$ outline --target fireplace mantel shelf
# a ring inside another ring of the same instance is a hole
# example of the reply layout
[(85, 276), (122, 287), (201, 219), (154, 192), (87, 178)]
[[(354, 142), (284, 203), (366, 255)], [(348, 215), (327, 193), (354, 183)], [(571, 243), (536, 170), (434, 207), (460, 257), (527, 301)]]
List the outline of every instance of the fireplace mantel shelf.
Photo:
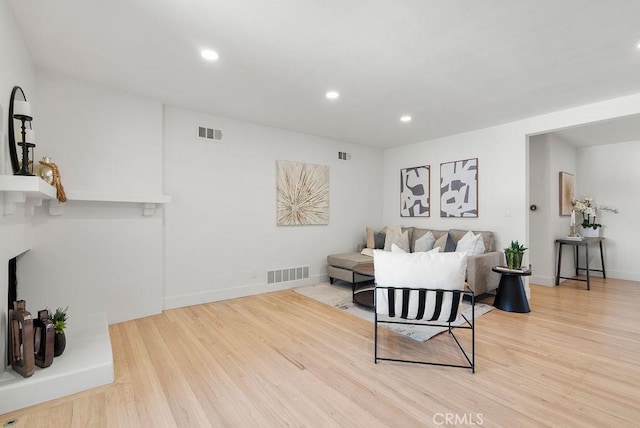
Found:
[(25, 209), (28, 214), (33, 214), (34, 207), (42, 205), (42, 200), (51, 200), (56, 198), (56, 189), (38, 177), (26, 176), (0, 175), (0, 192), (4, 193), (3, 202), (4, 215), (14, 214), (16, 209), (16, 204), (25, 204)]
[[(67, 201), (107, 202), (118, 203), (138, 203), (143, 205), (143, 216), (154, 216), (157, 205), (162, 204), (166, 204), (171, 202), (171, 197), (167, 195), (155, 194), (137, 194), (114, 192), (93, 192), (75, 191), (71, 190), (65, 192), (67, 197)], [(54, 199), (49, 202), (49, 215), (62, 215), (64, 212), (64, 204)]]
[[(56, 189), (38, 177), (4, 175), (0, 175), (0, 193), (4, 193), (4, 215), (14, 214), (17, 204), (21, 203), (25, 204), (27, 214), (32, 215), (35, 206), (41, 206), (43, 200), (49, 200), (49, 215), (63, 215), (65, 204), (58, 202), (56, 198)], [(127, 203), (138, 203), (143, 205), (143, 216), (154, 216), (157, 205), (171, 203), (171, 197), (167, 195), (155, 194), (137, 194), (114, 192), (90, 192), (66, 190), (67, 201), (81, 201)]]

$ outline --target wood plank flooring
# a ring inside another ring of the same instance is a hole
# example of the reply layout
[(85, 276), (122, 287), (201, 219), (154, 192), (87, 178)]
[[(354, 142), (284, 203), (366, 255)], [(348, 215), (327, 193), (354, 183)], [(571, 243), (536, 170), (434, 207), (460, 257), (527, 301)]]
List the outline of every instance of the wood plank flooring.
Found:
[[(110, 326), (117, 380), (113, 384), (0, 416), (0, 425), (16, 418), (15, 427), (53, 426), (58, 427), (112, 426), (157, 427), (256, 427), (304, 426), (315, 427), (416, 427), (420, 426), (553, 427), (634, 427), (640, 425), (640, 282), (593, 278), (590, 292), (582, 282), (568, 281), (557, 287), (532, 286), (531, 313), (521, 314), (493, 311), (477, 319), (477, 370), (475, 375), (468, 370), (373, 361), (373, 324), (312, 300), (290, 290), (167, 311), (163, 314)], [(456, 349), (445, 333), (421, 344), (383, 329), (382, 351), (403, 354), (422, 352), (436, 358), (459, 358)]]

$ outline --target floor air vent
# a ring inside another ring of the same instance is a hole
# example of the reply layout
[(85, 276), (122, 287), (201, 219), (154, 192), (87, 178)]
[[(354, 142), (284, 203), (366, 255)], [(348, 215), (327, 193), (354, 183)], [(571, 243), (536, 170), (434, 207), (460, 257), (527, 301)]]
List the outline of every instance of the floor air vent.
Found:
[(267, 283), (270, 284), (291, 281), (309, 278), (309, 266), (301, 266), (303, 267), (283, 268), (285, 269), (267, 270)]

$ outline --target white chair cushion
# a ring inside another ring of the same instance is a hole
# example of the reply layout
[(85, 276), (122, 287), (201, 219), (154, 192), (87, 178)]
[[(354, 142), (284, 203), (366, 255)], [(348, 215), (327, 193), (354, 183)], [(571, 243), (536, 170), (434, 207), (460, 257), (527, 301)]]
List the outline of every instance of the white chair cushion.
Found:
[[(396, 316), (402, 313), (403, 301), (403, 292), (400, 288), (409, 288), (451, 290), (463, 290), (465, 285), (467, 254), (458, 252), (442, 253), (435, 252), (403, 253), (394, 253), (375, 250), (374, 255), (374, 262), (376, 282), (377, 287), (390, 287), (399, 288), (395, 292), (394, 305)], [(443, 321), (449, 318), (452, 305), (453, 293), (444, 293), (441, 308), (436, 308), (436, 292), (428, 291), (426, 301), (426, 308), (423, 316), (419, 319), (430, 319), (436, 310), (441, 313), (437, 319)], [(378, 314), (389, 315), (389, 297), (387, 289), (377, 288), (376, 293), (376, 310)], [(410, 291), (409, 296), (407, 319), (415, 319), (420, 304), (418, 291)]]

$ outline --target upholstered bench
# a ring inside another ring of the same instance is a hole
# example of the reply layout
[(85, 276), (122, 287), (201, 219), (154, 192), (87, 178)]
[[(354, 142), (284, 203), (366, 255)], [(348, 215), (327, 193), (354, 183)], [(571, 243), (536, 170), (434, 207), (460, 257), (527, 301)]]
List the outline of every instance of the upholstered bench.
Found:
[(339, 279), (351, 283), (352, 285), (357, 283), (372, 280), (370, 278), (359, 275), (352, 271), (357, 264), (369, 264), (373, 263), (373, 258), (369, 256), (353, 252), (355, 253), (348, 253), (329, 255), (327, 259), (328, 266), (327, 271), (331, 283), (333, 283), (334, 279)]

